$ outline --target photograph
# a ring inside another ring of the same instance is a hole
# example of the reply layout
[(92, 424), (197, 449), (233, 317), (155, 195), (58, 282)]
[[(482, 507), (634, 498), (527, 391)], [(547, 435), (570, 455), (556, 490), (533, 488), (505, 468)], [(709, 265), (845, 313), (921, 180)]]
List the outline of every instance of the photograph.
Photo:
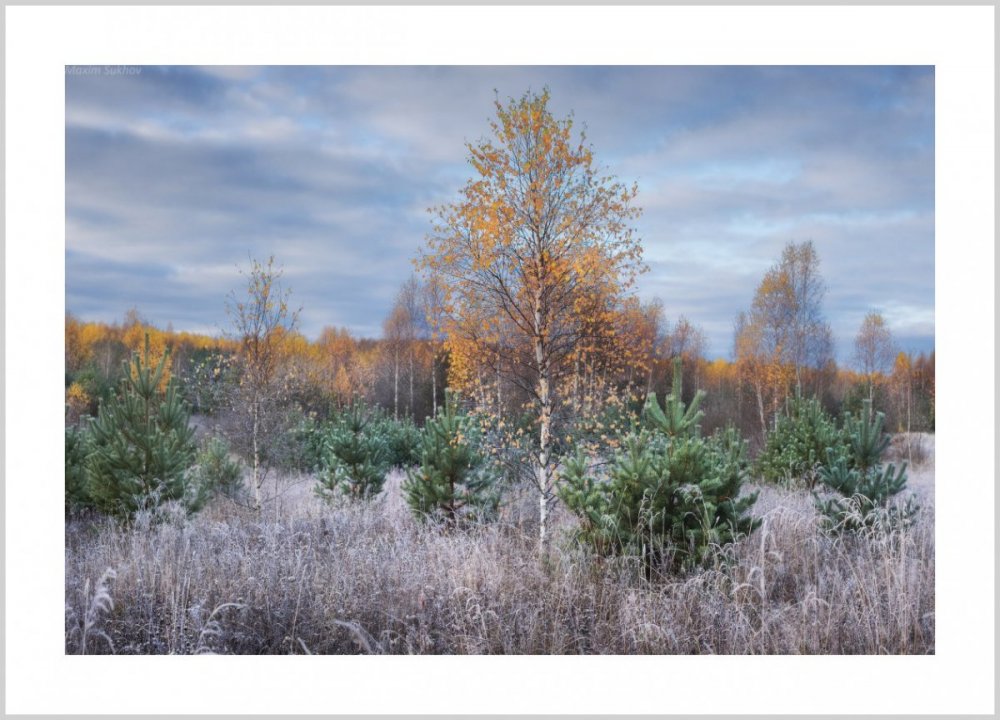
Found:
[(935, 114), (935, 65), (342, 65), (65, 65), (65, 655), (932, 655), (936, 654), (935, 481)]

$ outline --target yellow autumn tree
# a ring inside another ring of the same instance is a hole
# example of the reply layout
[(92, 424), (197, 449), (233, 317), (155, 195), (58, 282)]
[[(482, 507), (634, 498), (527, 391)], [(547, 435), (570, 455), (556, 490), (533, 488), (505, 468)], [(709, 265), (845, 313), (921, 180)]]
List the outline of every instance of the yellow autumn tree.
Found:
[(749, 312), (741, 313), (736, 320), (734, 349), (741, 380), (752, 389), (763, 435), (767, 433), (768, 421), (775, 416), (792, 387), (802, 388), (803, 368), (821, 368), (832, 355), (832, 333), (821, 312), (821, 304), (825, 288), (818, 271), (819, 259), (811, 241), (799, 244), (789, 243), (783, 250), (781, 259), (768, 270), (758, 286)]
[(600, 173), (582, 134), (575, 140), (571, 119), (557, 120), (550, 111), (547, 91), (496, 104), (496, 117), (490, 124), (493, 137), (466, 145), (474, 174), (461, 191), (459, 201), (435, 209), (436, 222), (417, 265), (443, 288), (444, 325), (453, 368), (452, 382), (467, 386), (483, 374), (476, 372), (478, 362), (499, 358), (493, 372), (525, 391), (537, 424), (537, 438), (531, 454), (532, 476), (539, 494), (540, 549), (547, 549), (547, 516), (552, 502), (555, 461), (552, 456), (554, 412), (561, 380), (572, 372), (576, 351), (590, 340), (593, 325), (610, 324), (612, 303), (594, 303), (598, 295), (614, 298), (623, 294), (641, 268), (641, 247), (630, 224), (640, 213), (633, 203), (637, 190)]
[(351, 397), (359, 391), (354, 386), (349, 370), (356, 366), (357, 343), (346, 328), (325, 327), (314, 345), (317, 365), (317, 384), (339, 405), (349, 402)]
[(79, 422), (80, 418), (88, 412), (92, 400), (81, 384), (77, 382), (73, 382), (66, 390), (65, 395), (65, 419), (67, 425), (74, 425)]
[(82, 333), (83, 324), (68, 311), (65, 314), (65, 372), (70, 373), (77, 372), (84, 364), (87, 359), (87, 348), (84, 344)]
[(332, 393), (335, 400), (339, 405), (344, 406), (349, 404), (355, 393), (355, 389), (350, 377), (345, 366), (341, 364), (337, 369), (335, 377), (332, 383)]

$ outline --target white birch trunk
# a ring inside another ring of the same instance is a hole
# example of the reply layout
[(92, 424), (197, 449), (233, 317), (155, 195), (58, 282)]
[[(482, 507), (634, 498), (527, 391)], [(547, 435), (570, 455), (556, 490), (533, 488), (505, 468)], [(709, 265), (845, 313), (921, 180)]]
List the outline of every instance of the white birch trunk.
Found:
[(413, 414), (414, 386), (414, 356), (412, 346), (411, 347), (409, 357), (409, 393), (407, 414), (412, 418)]
[(540, 426), (537, 479), (539, 494), (539, 545), (540, 553), (543, 558), (547, 555), (548, 547), (547, 521), (549, 505), (551, 501), (551, 485), (552, 481), (549, 455), (551, 415), (550, 372), (545, 345), (545, 328), (541, 313), (541, 297), (536, 295), (535, 318), (535, 339), (534, 344), (536, 365), (539, 373), (538, 384), (538, 396), (540, 404)]
[(398, 421), (399, 397), (399, 364), (398, 349), (394, 351), (394, 419)]
[(435, 350), (432, 359), (431, 373), (432, 379), (432, 417), (436, 417), (437, 413), (437, 402), (436, 379), (437, 354)]
[(252, 483), (254, 495), (254, 506), (258, 511), (261, 507), (260, 455), (259, 444), (259, 404), (254, 402), (252, 412), (253, 416), (252, 425), (252, 449), (253, 455), (252, 478)]

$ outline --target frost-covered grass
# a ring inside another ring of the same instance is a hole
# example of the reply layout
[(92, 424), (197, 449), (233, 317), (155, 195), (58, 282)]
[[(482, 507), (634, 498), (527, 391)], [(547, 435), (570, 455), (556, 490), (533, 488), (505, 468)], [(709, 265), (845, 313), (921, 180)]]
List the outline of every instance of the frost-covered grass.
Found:
[[(687, 576), (646, 580), (637, 563), (628, 560), (602, 561), (586, 557), (571, 539), (573, 520), (560, 513), (549, 563), (539, 563), (530, 513), (534, 502), (515, 503), (501, 523), (446, 533), (413, 521), (399, 495), (400, 474), (391, 475), (385, 492), (372, 503), (329, 505), (312, 494), (310, 478), (283, 478), (281, 495), (258, 514), (220, 497), (197, 516), (120, 528), (106, 520), (74, 520), (66, 526), (66, 652), (171, 653), (604, 653), (934, 653), (934, 592), (933, 449), (924, 465), (910, 470), (910, 486), (924, 504), (916, 525), (906, 530), (833, 538), (820, 534), (809, 493), (765, 487), (755, 510), (764, 523), (750, 538), (727, 549), (715, 567)], [(96, 608), (94, 587), (108, 595)]]

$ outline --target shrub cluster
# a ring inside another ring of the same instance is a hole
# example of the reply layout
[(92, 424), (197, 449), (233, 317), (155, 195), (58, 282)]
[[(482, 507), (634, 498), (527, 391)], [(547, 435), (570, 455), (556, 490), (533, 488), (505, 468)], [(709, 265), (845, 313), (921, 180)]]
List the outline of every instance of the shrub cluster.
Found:
[(845, 444), (827, 449), (827, 462), (819, 470), (819, 478), (830, 493), (814, 493), (816, 507), (821, 515), (824, 528), (831, 531), (854, 530), (875, 527), (890, 527), (911, 522), (919, 509), (914, 496), (910, 496), (903, 506), (891, 504), (891, 499), (906, 487), (906, 462), (897, 469), (894, 464), (882, 465), (881, 456), (889, 445), (890, 439), (883, 431), (884, 415), (880, 411), (873, 414), (870, 401), (866, 399), (858, 415), (847, 414), (844, 419)]
[(383, 414), (376, 417), (374, 425), (374, 432), (385, 438), (387, 461), (390, 467), (397, 467), (406, 468), (415, 464), (419, 459), (421, 442), (421, 431), (410, 418), (395, 420)]
[(246, 489), (243, 480), (243, 465), (231, 455), (229, 446), (224, 440), (217, 437), (208, 437), (202, 444), (196, 457), (196, 463), (192, 469), (185, 503), (191, 511), (200, 510), (214, 494), (219, 494), (234, 499), (241, 499)]
[(823, 528), (830, 531), (859, 530), (879, 525), (890, 526), (910, 522), (919, 509), (913, 496), (902, 506), (892, 504), (891, 499), (906, 487), (906, 462), (897, 469), (894, 464), (883, 465), (881, 458), (890, 443), (890, 437), (883, 432), (884, 413), (873, 412), (870, 400), (864, 399), (858, 413), (845, 413), (840, 427), (822, 408), (817, 399), (795, 396), (786, 401), (785, 411), (778, 419), (775, 430), (769, 435), (764, 449), (756, 461), (755, 470), (762, 479), (790, 486), (802, 485), (812, 489)]
[(322, 497), (332, 499), (338, 492), (355, 499), (369, 498), (379, 493), (384, 485), (385, 476), (390, 467), (387, 439), (377, 431), (376, 412), (370, 409), (361, 401), (355, 401), (330, 424), (324, 433), (320, 469), (315, 490)]
[(834, 420), (824, 410), (817, 398), (805, 398), (798, 395), (787, 398), (784, 413), (779, 415), (775, 429), (769, 434), (764, 448), (756, 460), (755, 469), (757, 475), (766, 481), (780, 483), (790, 487), (801, 484), (811, 488), (816, 485), (821, 467), (827, 462), (827, 449), (842, 447), (844, 439)]
[(443, 411), (435, 417), (427, 420), (420, 438), (418, 466), (408, 470), (403, 489), (407, 502), (417, 517), (424, 520), (440, 520), (447, 525), (493, 518), (499, 503), (499, 492), (494, 464), (480, 451), (477, 425), (466, 415), (459, 412), (455, 398), (448, 393)]
[(758, 497), (754, 494), (739, 496), (746, 470), (745, 443), (730, 429), (706, 439), (694, 435), (669, 438), (646, 430), (625, 437), (622, 450), (615, 454), (606, 473), (600, 473), (595, 463), (582, 452), (564, 462), (560, 497), (581, 520), (580, 538), (601, 555), (625, 554), (641, 556), (647, 567), (691, 568), (709, 561), (714, 549), (752, 532), (761, 522), (747, 514)]
[(356, 498), (369, 497), (381, 492), (387, 472), (394, 467), (408, 468), (417, 461), (421, 439), (420, 431), (411, 419), (394, 420), (380, 408), (368, 406), (363, 400), (358, 399), (336, 413), (326, 422), (318, 422), (312, 418), (306, 418), (292, 431), (290, 444), (295, 446), (296, 465), (301, 469), (317, 473), (318, 479), (315, 492), (328, 499), (340, 493)]
[(674, 389), (661, 408), (653, 395), (649, 398), (645, 415), (649, 429), (627, 435), (604, 473), (600, 471), (600, 464), (581, 451), (564, 462), (559, 495), (581, 522), (580, 539), (600, 555), (628, 554), (641, 556), (648, 572), (655, 568), (684, 569), (702, 565), (713, 556), (713, 550), (753, 531), (761, 523), (747, 514), (757, 499), (756, 493), (740, 496), (747, 469), (746, 445), (733, 427), (704, 440), (696, 424), (701, 415), (696, 408), (703, 394), (699, 393), (689, 407), (682, 402), (679, 365), (675, 366)]
[(292, 422), (282, 438), (284, 467), (286, 470), (310, 473), (322, 470), (324, 466), (324, 455), (326, 450), (327, 438), (333, 427), (332, 421), (320, 421), (312, 414), (300, 416), (296, 421)]
[(133, 520), (139, 512), (154, 511), (164, 503), (175, 502), (188, 513), (199, 511), (216, 492), (236, 497), (242, 486), (242, 466), (229, 458), (229, 447), (221, 440), (209, 438), (199, 450), (196, 446), (188, 406), (181, 398), (173, 378), (162, 388), (162, 379), (169, 356), (169, 349), (154, 367), (150, 364), (148, 338), (145, 351), (124, 364), (119, 390), (100, 405), (97, 418), (65, 428), (65, 505), (67, 514), (90, 508), (127, 520)]
[(88, 425), (87, 454), (84, 464), (88, 499), (99, 510), (124, 518), (168, 500), (181, 500), (186, 493), (187, 473), (194, 460), (193, 430), (189, 425), (189, 413), (171, 381), (162, 392), (160, 386), (169, 352), (165, 353), (154, 369), (149, 362), (149, 341), (147, 336), (144, 356), (135, 355), (123, 378), (119, 392), (101, 406), (97, 418)]

